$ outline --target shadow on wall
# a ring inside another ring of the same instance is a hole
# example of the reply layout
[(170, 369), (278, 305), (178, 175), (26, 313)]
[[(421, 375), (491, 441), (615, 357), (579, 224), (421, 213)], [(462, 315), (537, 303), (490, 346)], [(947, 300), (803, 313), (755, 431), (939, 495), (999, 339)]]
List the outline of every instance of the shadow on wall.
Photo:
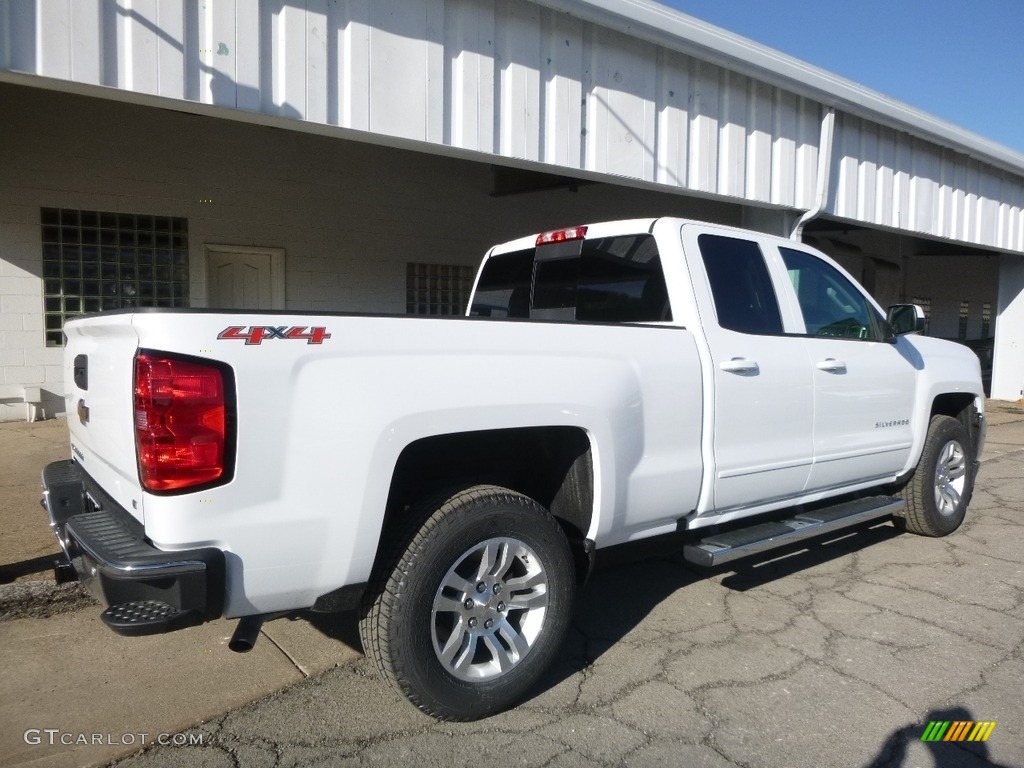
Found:
[[(200, 44), (200, 5), (198, 0), (188, 0), (184, 12), (184, 32), (182, 40), (178, 40), (138, 11), (107, 3), (105, 7), (110, 14), (118, 14), (136, 23), (182, 53), (183, 60), (185, 96), (188, 100), (254, 112), (262, 112), (300, 121), (304, 117), (297, 108), (286, 102), (275, 104), (273, 98), (272, 68), (262, 67), (260, 88), (242, 85), (215, 66), (203, 61), (202, 56), (207, 55), (217, 62), (217, 57), (228, 57), (235, 53), (226, 42), (217, 41), (214, 48), (204, 52)], [(273, 53), (270, 40), (275, 17), (280, 15), (285, 4), (281, 2), (275, 7), (273, 3), (262, 3), (260, 7), (260, 55), (267, 58)], [(117, 86), (117, 40), (104, 40), (104, 85)], [(203, 75), (209, 76), (209, 98), (203, 98)], [(104, 31), (116, 29), (116, 20), (106, 21), (103, 25)]]
[(37, 22), (35, 3), (13, 0), (9, 2), (0, 3), (0, 68), (26, 72), (34, 72), (36, 67)]
[[(181, 53), (185, 95), (188, 100), (297, 119), (303, 118), (299, 110), (287, 103), (273, 104), (273, 67), (262, 68), (260, 88), (242, 85), (203, 59), (206, 54), (215, 62), (234, 53), (226, 42), (217, 41), (212, 51), (203, 51), (200, 38), (200, 15), (203, 10), (198, 0), (185, 0), (182, 14), (183, 36), (179, 40), (138, 10), (127, 8), (111, 0), (104, 0), (96, 5), (102, 58), (98, 75), (98, 84), (120, 89), (124, 68), (118, 58), (122, 50), (118, 38), (120, 19), (127, 19)], [(38, 73), (38, 11), (35, 3), (23, 0), (0, 3), (0, 69)], [(260, 54), (265, 57), (273, 51), (271, 37), (276, 20), (289, 4), (305, 11), (304, 3), (277, 1), (260, 3)], [(203, 75), (209, 76), (209, 98), (203, 98)], [(337, 52), (332, 50), (334, 63), (338, 60)]]
[[(606, 154), (610, 171), (646, 168), (656, 164), (657, 150), (647, 119), (648, 111), (623, 107), (633, 101), (655, 102), (659, 97), (691, 119), (704, 115), (717, 123), (727, 101), (727, 89), (720, 88), (721, 68), (675, 53), (666, 75), (679, 91), (666, 87), (664, 97), (656, 96), (652, 69), (657, 66), (650, 48), (640, 57), (621, 34), (595, 27), (599, 46), (607, 42), (614, 56), (589, 62), (590, 24), (554, 9), (514, 3), (456, 5), (400, 2), (348, 3), (287, 0), (219, 4), (217, 24), (206, 17), (210, 3), (192, 0), (170, 3), (167, 19), (114, 0), (95, 0), (74, 16), (85, 30), (94, 27), (89, 15), (95, 13), (98, 41), (86, 40), (75, 55), (99, 58), (85, 63), (96, 85), (150, 92), (201, 103), (365, 130), (373, 127), (374, 114), (385, 115), (396, 136), (458, 144), (462, 57), (467, 54), (493, 59), (495, 73), (483, 75), (482, 96), (494, 108), (493, 123), (480, 138), (487, 146), (466, 148), (499, 151), (503, 105), (511, 102), (503, 89), (513, 87), (503, 73), (517, 67), (537, 83), (528, 108), (537, 112), (531, 122), (543, 127), (553, 120), (546, 112), (557, 99), (547, 97), (560, 79), (580, 84), (582, 105), (579, 115), (569, 120), (577, 142), (566, 148), (570, 165), (588, 166), (591, 152)], [(0, 68), (36, 73), (52, 39), (40, 33), (39, 4), (28, 0), (0, 1)], [(136, 57), (158, 48), (180, 52), (181, 89), (152, 81), (128, 87), (124, 78), (136, 63), (124, 61), (126, 29), (136, 41)], [(352, 93), (350, 56), (362, 57), (393, 86), (374, 89), (372, 111), (366, 94)], [(595, 129), (587, 124), (606, 120), (615, 139), (615, 150), (606, 153), (600, 142), (587, 148)], [(392, 53), (401, 43), (408, 40), (419, 46), (406, 77)], [(800, 119), (778, 121), (776, 139), (801, 143)], [(423, 115), (426, 83), (443, 104), (440, 123)], [(682, 165), (664, 170), (667, 182), (682, 185), (690, 172)], [(524, 26), (544, 31), (539, 41), (511, 32)], [(538, 159), (556, 152), (541, 130)], [(308, 50), (305, 72), (298, 63), (291, 80), (289, 61), (300, 62), (299, 50)], [(362, 29), (379, 30), (372, 51)], [(421, 64), (422, 51), (441, 51)], [(714, 193), (712, 180), (699, 185)], [(691, 83), (689, 68), (697, 68)], [(245, 30), (239, 36), (231, 25)]]
[(0, 396), (0, 422), (23, 421), (31, 422), (52, 419), (66, 414), (65, 400), (62, 394), (38, 387), (23, 387), (22, 393), (6, 396)]

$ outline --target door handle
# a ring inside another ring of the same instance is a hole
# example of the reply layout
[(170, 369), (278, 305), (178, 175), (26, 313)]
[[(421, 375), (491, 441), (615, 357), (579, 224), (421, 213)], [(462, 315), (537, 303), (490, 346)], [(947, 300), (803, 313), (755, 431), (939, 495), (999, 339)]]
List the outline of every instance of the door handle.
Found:
[(832, 358), (827, 358), (816, 363), (816, 367), (820, 370), (833, 373), (846, 373), (847, 369), (846, 362)]
[(755, 375), (759, 373), (759, 367), (758, 362), (738, 357), (730, 360), (721, 362), (719, 367), (722, 371), (746, 375)]

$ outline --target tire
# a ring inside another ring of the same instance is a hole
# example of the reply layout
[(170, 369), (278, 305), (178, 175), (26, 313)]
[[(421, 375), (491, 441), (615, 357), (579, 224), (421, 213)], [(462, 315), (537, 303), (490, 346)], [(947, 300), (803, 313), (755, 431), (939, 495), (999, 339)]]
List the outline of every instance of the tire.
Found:
[(974, 480), (972, 447), (968, 431), (960, 421), (948, 416), (938, 415), (931, 420), (920, 460), (913, 474), (901, 490), (900, 495), (906, 502), (906, 507), (901, 516), (896, 518), (897, 525), (907, 531), (921, 535), (936, 537), (948, 535), (961, 526), (973, 491)]
[(380, 561), (363, 606), (360, 631), (364, 649), (390, 684), (428, 715), (445, 720), (475, 720), (501, 711), (520, 701), (552, 662), (560, 647), (571, 618), (576, 587), (573, 560), (565, 535), (550, 513), (527, 496), (494, 486), (478, 486), (425, 503), (407, 519), (406, 534), (393, 537), (393, 550)]

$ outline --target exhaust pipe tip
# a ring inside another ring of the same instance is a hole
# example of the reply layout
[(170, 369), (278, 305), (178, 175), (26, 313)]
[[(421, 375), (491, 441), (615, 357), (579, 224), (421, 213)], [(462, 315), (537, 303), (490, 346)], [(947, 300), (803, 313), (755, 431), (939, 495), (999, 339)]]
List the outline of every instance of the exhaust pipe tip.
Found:
[(240, 620), (229, 642), (228, 646), (231, 651), (238, 653), (245, 653), (252, 650), (259, 635), (264, 619), (262, 615), (242, 617)]

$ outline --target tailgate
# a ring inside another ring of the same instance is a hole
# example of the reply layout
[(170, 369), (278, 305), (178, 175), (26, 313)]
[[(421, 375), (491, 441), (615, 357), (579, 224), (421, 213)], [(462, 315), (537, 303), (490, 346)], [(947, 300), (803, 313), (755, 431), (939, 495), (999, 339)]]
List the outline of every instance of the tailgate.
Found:
[(133, 313), (124, 312), (71, 320), (65, 326), (67, 341), (64, 357), (64, 376), (67, 401), (67, 416), (73, 457), (92, 478), (121, 506), (143, 523), (142, 494), (138, 476), (134, 430), (133, 376), (138, 337), (132, 325)]

